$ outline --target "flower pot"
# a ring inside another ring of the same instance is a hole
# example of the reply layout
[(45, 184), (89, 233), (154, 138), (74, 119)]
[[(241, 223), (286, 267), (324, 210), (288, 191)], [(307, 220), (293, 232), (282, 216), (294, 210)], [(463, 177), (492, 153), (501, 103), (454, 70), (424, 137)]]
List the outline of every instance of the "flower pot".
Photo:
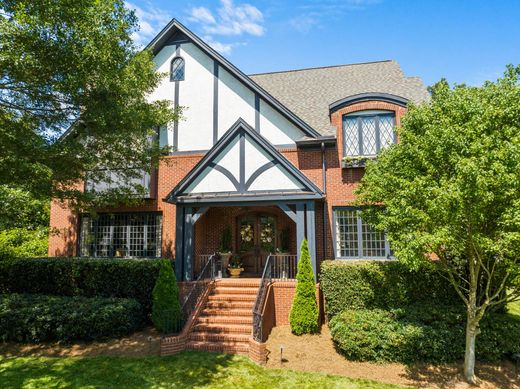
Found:
[(242, 268), (233, 268), (229, 267), (228, 270), (229, 273), (231, 278), (239, 278), (241, 273), (244, 269)]
[(222, 268), (227, 268), (229, 264), (229, 261), (232, 255), (232, 253), (230, 252), (226, 253), (222, 253), (220, 254), (222, 263)]

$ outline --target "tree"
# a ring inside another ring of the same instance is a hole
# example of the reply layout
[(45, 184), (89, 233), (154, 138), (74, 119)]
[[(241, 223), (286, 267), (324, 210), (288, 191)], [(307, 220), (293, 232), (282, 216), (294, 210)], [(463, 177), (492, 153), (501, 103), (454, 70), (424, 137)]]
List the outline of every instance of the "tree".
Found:
[(47, 255), (49, 226), (49, 201), (37, 199), (33, 198), (30, 193), (3, 185), (0, 185), (0, 260), (18, 257), (41, 257)]
[(303, 240), (301, 247), (301, 253), (296, 276), (297, 282), (296, 291), (289, 318), (291, 329), (294, 334), (299, 335), (306, 333), (316, 333), (318, 330), (318, 321), (319, 315), (316, 300), (316, 287), (309, 253), (307, 240)]
[(169, 260), (164, 259), (161, 264), (159, 275), (152, 293), (153, 298), (152, 313), (152, 321), (155, 327), (159, 332), (164, 333), (171, 332), (178, 329), (181, 318), (181, 308), (179, 300), (179, 291), (178, 287), (171, 263)]
[(429, 103), (410, 107), (398, 132), (400, 143), (383, 151), (376, 161), (368, 165), (359, 190), (358, 203), (367, 206), (362, 215), (375, 227), (386, 231), (396, 257), (411, 266), (416, 266), (421, 262), (440, 265), (440, 269), (449, 280), (466, 306), (466, 345), (464, 367), (466, 379), (475, 383), (475, 346), (481, 319), (490, 311), (520, 297), (520, 287), (518, 283), (520, 272), (520, 67), (509, 66), (503, 78), (476, 88), (460, 84), (452, 88), (443, 80), (431, 88), (432, 97)]
[[(146, 96), (156, 87), (164, 75), (156, 72), (151, 51), (138, 51), (130, 37), (137, 28), (137, 20), (133, 12), (126, 9), (122, 0), (45, 1), (17, 0), (0, 0), (0, 156), (0, 183), (22, 188), (38, 197), (72, 199), (88, 204), (99, 198), (80, 191), (80, 183), (88, 172), (90, 181), (109, 181), (115, 178), (107, 172), (123, 168), (115, 180), (123, 180), (135, 177), (139, 169), (152, 170), (162, 152), (154, 136), (154, 129), (178, 119), (179, 111), (172, 109), (169, 101), (150, 102)], [(111, 190), (100, 202), (104, 204), (129, 199), (136, 192), (132, 190)]]

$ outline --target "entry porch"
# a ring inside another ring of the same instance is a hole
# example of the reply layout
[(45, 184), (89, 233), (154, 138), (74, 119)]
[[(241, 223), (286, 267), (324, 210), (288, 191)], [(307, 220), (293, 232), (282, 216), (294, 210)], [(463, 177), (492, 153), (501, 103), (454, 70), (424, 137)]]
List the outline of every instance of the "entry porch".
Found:
[(294, 279), (296, 275), (297, 260), (300, 256), (300, 249), (303, 239), (307, 239), (313, 267), (316, 275), (316, 256), (315, 205), (314, 201), (276, 201), (272, 202), (252, 203), (211, 204), (199, 206), (177, 204), (176, 243), (176, 274), (179, 281), (189, 281), (196, 280), (204, 266), (213, 254), (219, 253), (215, 276), (220, 279), (229, 277), (228, 266), (242, 268), (241, 278), (261, 278), (268, 258), (272, 257), (271, 266), (278, 267), (275, 271), (279, 278)]

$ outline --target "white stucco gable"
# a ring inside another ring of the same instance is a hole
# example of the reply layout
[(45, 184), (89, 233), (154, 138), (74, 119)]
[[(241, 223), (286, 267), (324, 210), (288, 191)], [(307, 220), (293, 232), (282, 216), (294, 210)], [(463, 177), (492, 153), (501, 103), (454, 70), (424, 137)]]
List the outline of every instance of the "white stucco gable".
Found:
[(320, 135), (300, 119), (214, 50), (198, 37), (174, 19), (148, 46), (153, 52), (158, 72), (169, 73), (172, 61), (176, 58), (182, 58), (184, 62), (184, 76), (182, 80), (171, 80), (169, 76), (164, 78), (154, 92), (149, 96), (150, 100), (166, 99), (172, 101), (174, 105), (184, 107), (183, 119), (168, 128), (162, 128), (160, 134), (161, 145), (172, 145), (177, 152), (208, 151), (240, 117), (271, 143), (278, 146), (295, 145), (296, 141), (306, 136), (316, 137)]
[(224, 199), (232, 199), (249, 198), (253, 196), (261, 198), (266, 197), (289, 195), (305, 198), (321, 198), (322, 192), (310, 180), (279, 153), (262, 135), (257, 132), (242, 119), (239, 119), (221, 138), (217, 143), (183, 180), (172, 191), (167, 199), (172, 202), (180, 202), (194, 200), (198, 202), (205, 201), (220, 201)]

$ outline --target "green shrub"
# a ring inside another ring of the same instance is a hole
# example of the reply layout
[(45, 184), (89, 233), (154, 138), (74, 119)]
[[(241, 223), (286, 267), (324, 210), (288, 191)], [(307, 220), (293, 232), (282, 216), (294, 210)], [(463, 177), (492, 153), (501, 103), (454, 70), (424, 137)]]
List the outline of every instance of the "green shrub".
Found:
[(0, 293), (22, 293), (71, 296), (76, 295), (91, 297), (119, 297), (136, 299), (147, 313), (151, 312), (152, 298), (152, 291), (159, 273), (161, 261), (152, 259), (114, 259), (92, 258), (60, 258), (26, 259), (13, 259), (0, 261)]
[(153, 290), (152, 322), (158, 331), (162, 333), (168, 333), (176, 331), (180, 328), (179, 324), (182, 317), (181, 312), (181, 308), (179, 300), (179, 291), (170, 261), (164, 259), (161, 264), (160, 272), (155, 286)]
[(71, 297), (59, 296), (31, 295), (9, 294), (11, 295), (0, 295), (0, 339), (4, 341), (10, 340), (20, 342), (62, 341), (67, 342), (75, 340), (97, 340), (123, 336), (131, 333), (142, 328), (145, 319), (142, 308), (136, 300), (113, 298), (89, 298), (78, 296)]
[(335, 260), (337, 261), (324, 261), (321, 266), (320, 283), (324, 296), (328, 316), (332, 317), (347, 309), (378, 308), (384, 309), (405, 306), (419, 302), (429, 302), (434, 301), (442, 305), (462, 304), (450, 283), (441, 276), (433, 267), (429, 268), (424, 267), (416, 270), (410, 270), (400, 262), (394, 261), (349, 262)]
[(297, 282), (296, 291), (290, 313), (289, 320), (292, 332), (297, 335), (308, 333), (314, 333), (318, 331), (318, 309), (316, 301), (316, 288), (313, 271), (309, 254), (307, 241), (303, 240), (301, 247), (301, 254), (297, 270)]
[(41, 227), (35, 230), (28, 230), (24, 228), (15, 228), (3, 230), (0, 231), (0, 260), (6, 260), (12, 258), (35, 257), (47, 255), (48, 247), (48, 228)]
[[(371, 309), (347, 310), (333, 318), (330, 322), (331, 335), (336, 345), (349, 359), (363, 361), (413, 363), (418, 362), (443, 363), (456, 361), (464, 358), (465, 336), (465, 315), (463, 308), (421, 304), (391, 310)], [(481, 334), (477, 337), (476, 350), (477, 360), (494, 362), (511, 356), (520, 351), (520, 319), (512, 315), (502, 314), (491, 314), (481, 323)]]

